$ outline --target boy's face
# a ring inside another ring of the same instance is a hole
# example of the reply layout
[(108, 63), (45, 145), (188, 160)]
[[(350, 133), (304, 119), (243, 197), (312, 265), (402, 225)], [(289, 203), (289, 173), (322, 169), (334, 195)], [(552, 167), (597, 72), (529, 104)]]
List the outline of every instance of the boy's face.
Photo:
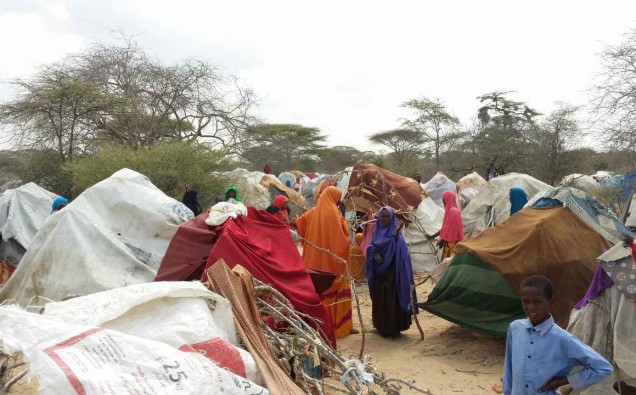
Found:
[(532, 287), (521, 288), (521, 299), (523, 311), (529, 318), (533, 325), (537, 325), (549, 318), (550, 310), (553, 300), (547, 298), (543, 289)]

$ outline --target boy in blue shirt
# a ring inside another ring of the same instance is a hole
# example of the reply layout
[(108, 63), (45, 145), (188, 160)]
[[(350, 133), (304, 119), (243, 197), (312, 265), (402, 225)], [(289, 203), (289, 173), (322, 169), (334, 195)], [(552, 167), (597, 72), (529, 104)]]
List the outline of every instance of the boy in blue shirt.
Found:
[[(556, 394), (556, 389), (569, 383), (575, 391), (580, 391), (608, 377), (612, 372), (612, 365), (591, 348), (557, 325), (550, 313), (550, 308), (553, 302), (553, 286), (548, 278), (541, 276), (530, 276), (523, 281), (520, 292), (522, 307), (528, 318), (514, 321), (510, 324), (507, 335), (503, 381), (504, 395)], [(571, 373), (574, 367), (583, 367), (578, 372)]]

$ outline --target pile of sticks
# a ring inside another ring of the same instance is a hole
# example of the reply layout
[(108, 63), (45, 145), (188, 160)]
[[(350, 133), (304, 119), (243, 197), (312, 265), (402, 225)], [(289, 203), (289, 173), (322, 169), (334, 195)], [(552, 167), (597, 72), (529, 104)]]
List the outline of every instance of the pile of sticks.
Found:
[(413, 383), (403, 379), (388, 377), (378, 371), (369, 357), (344, 359), (327, 341), (327, 336), (322, 332), (316, 319), (297, 312), (287, 298), (273, 288), (253, 278), (259, 312), (265, 317), (270, 317), (288, 328), (283, 331), (274, 331), (265, 324), (263, 329), (279, 360), (296, 383), (308, 394), (324, 394), (326, 389), (329, 393), (338, 392), (348, 394), (374, 394), (374, 388), (378, 387), (388, 394), (399, 394), (403, 386), (424, 394), (433, 395), (430, 390), (421, 388)]

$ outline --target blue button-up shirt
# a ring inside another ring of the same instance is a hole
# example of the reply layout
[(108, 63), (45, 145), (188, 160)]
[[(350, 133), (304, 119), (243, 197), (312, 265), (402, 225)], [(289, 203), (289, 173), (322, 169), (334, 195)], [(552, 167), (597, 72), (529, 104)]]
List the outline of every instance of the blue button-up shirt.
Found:
[[(512, 322), (508, 328), (504, 366), (503, 387), (505, 395), (557, 394), (555, 391), (539, 392), (541, 388), (554, 378), (566, 376), (570, 384), (575, 391), (580, 391), (608, 377), (612, 372), (612, 365), (590, 347), (579, 340), (571, 334), (556, 325), (551, 315), (547, 320), (535, 327), (529, 319), (523, 319)], [(580, 371), (571, 374), (572, 368), (583, 367)]]

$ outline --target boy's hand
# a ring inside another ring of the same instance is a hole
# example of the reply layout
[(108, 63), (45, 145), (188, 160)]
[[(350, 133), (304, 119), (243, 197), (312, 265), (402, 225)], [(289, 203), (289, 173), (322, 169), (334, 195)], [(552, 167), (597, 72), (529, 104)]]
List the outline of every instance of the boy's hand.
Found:
[(545, 392), (553, 390), (555, 390), (560, 387), (569, 384), (569, 380), (565, 377), (561, 377), (559, 378), (554, 378), (551, 380), (545, 385), (538, 390), (541, 392)]

